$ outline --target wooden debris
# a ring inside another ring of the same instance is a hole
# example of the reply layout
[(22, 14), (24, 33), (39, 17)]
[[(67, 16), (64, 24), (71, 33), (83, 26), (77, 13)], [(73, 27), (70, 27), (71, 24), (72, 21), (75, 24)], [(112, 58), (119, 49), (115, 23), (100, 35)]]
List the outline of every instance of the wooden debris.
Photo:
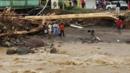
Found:
[(39, 26), (39, 27), (31, 29), (30, 31), (16, 31), (12, 32), (2, 33), (1, 32), (0, 37), (8, 36), (21, 35), (32, 33), (37, 32), (43, 28), (43, 26)]
[(10, 10), (12, 9), (6, 9), (8, 10), (3, 10), (5, 11), (1, 12), (0, 17), (0, 29), (1, 27), (0, 32), (0, 37), (8, 36), (12, 36), (21, 35), (32, 33), (39, 31), (41, 29), (42, 29), (43, 26), (42, 25), (38, 25), (41, 23), (37, 21), (33, 21), (26, 19), (24, 19), (23, 16), (17, 14), (13, 11)]

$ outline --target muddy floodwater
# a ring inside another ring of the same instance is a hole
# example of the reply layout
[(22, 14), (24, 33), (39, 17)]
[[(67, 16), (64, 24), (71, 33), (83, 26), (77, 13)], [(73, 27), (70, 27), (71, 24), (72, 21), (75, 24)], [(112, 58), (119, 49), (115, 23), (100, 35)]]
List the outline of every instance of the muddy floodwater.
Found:
[(116, 29), (112, 28), (101, 28), (97, 27), (99, 28), (91, 28), (91, 29), (96, 29), (96, 36), (101, 37), (99, 38), (103, 41), (99, 42), (93, 43), (82, 42), (81, 38), (84, 39), (88, 36), (89, 36), (89, 32), (88, 34), (87, 31), (90, 28), (82, 29), (70, 28), (66, 28), (66, 37), (62, 39), (57, 37), (53, 40), (54, 44), (58, 51), (56, 54), (52, 54), (46, 51), (44, 51), (44, 47), (39, 47), (39, 51), (37, 53), (24, 55), (16, 55), (18, 54), (12, 55), (6, 55), (6, 50), (9, 48), (1, 47), (0, 50), (0, 73), (130, 73), (130, 44), (125, 42), (129, 40), (130, 40), (130, 31), (128, 30), (123, 30), (122, 34), (117, 33)]

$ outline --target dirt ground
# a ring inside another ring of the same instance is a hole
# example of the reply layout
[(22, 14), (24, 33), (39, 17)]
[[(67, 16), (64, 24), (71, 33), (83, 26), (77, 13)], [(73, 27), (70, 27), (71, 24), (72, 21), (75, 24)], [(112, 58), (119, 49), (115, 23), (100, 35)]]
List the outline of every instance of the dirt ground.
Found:
[[(59, 53), (53, 54), (51, 54), (46, 51), (44, 51), (45, 47), (41, 47), (37, 48), (39, 49), (37, 53), (24, 55), (6, 55), (6, 49), (8, 49), (9, 48), (1, 47), (0, 52), (0, 73), (129, 73), (130, 71), (130, 44), (125, 42), (130, 40), (130, 30), (122, 30), (122, 34), (119, 34), (115, 28), (107, 27), (92, 27), (80, 29), (67, 27), (65, 32), (66, 34), (65, 38), (54, 37), (53, 39), (53, 43), (56, 48), (57, 48), (58, 52)], [(88, 32), (89, 29), (93, 29), (96, 30), (96, 35), (102, 40), (101, 42), (91, 43), (83, 42), (87, 37), (88, 39), (90, 34)], [(33, 36), (41, 39), (46, 39), (45, 37), (41, 37)], [(52, 40), (45, 40), (48, 42), (52, 42)]]

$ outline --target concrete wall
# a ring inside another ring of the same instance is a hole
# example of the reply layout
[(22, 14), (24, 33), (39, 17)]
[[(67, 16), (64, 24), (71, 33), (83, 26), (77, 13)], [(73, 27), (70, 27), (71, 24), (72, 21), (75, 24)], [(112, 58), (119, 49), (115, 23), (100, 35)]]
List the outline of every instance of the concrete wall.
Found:
[(85, 8), (88, 9), (96, 9), (96, 0), (85, 0), (86, 4)]

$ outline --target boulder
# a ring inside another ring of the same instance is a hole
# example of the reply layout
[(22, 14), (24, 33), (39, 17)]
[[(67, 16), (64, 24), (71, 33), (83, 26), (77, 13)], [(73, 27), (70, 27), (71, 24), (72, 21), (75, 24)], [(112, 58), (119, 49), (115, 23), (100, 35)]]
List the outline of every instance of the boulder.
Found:
[(7, 55), (11, 55), (16, 54), (16, 50), (10, 49), (8, 49), (6, 53)]
[(17, 50), (16, 48), (16, 53), (20, 55), (26, 55), (24, 54), (32, 53), (32, 50), (28, 48), (18, 48)]
[(57, 53), (57, 49), (56, 48), (52, 48), (50, 51), (50, 53)]
[(34, 48), (39, 47), (43, 47), (45, 44), (43, 40), (41, 38), (37, 37), (32, 37), (28, 39), (27, 39), (24, 44), (26, 44), (23, 46)]

